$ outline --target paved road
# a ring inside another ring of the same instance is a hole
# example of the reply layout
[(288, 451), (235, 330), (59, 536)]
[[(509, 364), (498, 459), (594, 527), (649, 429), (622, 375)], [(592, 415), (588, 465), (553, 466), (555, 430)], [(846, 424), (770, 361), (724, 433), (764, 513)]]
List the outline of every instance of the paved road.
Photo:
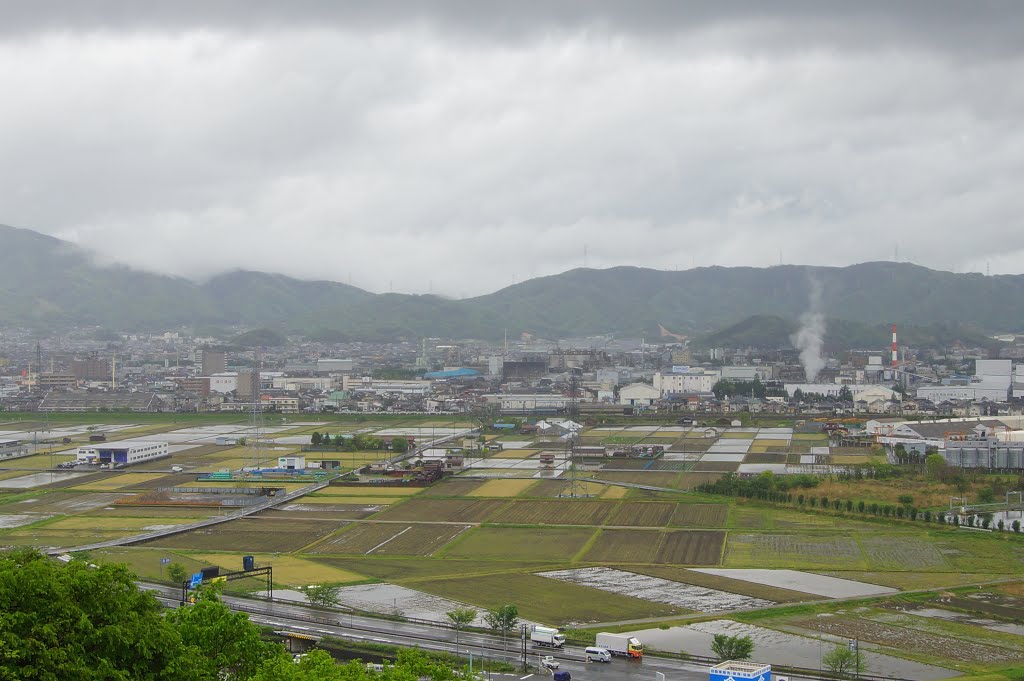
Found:
[(243, 507), (236, 511), (223, 515), (148, 533), (133, 535), (103, 542), (66, 548), (57, 548), (49, 550), (49, 555), (60, 555), (70, 553), (95, 550), (132, 544), (168, 536), (226, 522), (251, 515), (291, 501), (326, 487), (330, 484), (328, 480), (323, 482), (303, 487), (286, 494), (267, 498), (266, 500), (250, 506)]
[[(444, 625), (384, 620), (354, 614), (322, 611), (295, 603), (259, 600), (226, 596), (222, 598), (228, 607), (246, 612), (253, 622), (279, 630), (288, 630), (316, 636), (329, 636), (357, 641), (417, 647), (429, 650), (455, 652), (455, 631)], [(610, 663), (587, 663), (582, 647), (567, 646), (560, 650), (528, 646), (526, 655), (532, 671), (502, 677), (543, 681), (550, 678), (550, 673), (539, 668), (539, 657), (550, 654), (560, 662), (560, 669), (569, 671), (575, 678), (601, 681), (626, 680), (635, 681), (654, 681), (656, 672), (663, 673), (668, 681), (704, 681), (709, 677), (706, 665), (650, 656), (638, 661), (616, 658)], [(517, 665), (522, 661), (522, 643), (518, 635), (510, 636), (504, 648), (500, 637), (477, 632), (462, 632), (459, 637), (459, 653), (465, 656), (471, 653), (474, 659), (502, 659)], [(161, 601), (170, 608), (180, 604), (180, 591), (166, 586), (142, 583), (140, 587), (157, 593)], [(794, 681), (810, 681), (803, 677), (789, 676)]]

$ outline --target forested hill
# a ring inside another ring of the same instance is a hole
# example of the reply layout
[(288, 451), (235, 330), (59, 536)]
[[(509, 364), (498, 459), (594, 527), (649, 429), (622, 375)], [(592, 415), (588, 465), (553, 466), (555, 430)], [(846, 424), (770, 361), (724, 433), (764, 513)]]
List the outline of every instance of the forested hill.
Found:
[(842, 268), (795, 266), (763, 268), (713, 267), (671, 272), (639, 268), (579, 269), (523, 282), (483, 296), (457, 301), (429, 295), (375, 294), (338, 282), (301, 280), (277, 274), (238, 271), (221, 275), (203, 283), (116, 266), (101, 266), (75, 245), (27, 230), (0, 226), (0, 317), (5, 325), (55, 329), (78, 325), (96, 325), (111, 329), (165, 329), (174, 327), (237, 324), (308, 333), (327, 339), (386, 339), (421, 336), (499, 338), (527, 331), (550, 338), (606, 333), (655, 338), (659, 324), (675, 332), (693, 335), (721, 329), (753, 316), (772, 316), (793, 322), (807, 308), (812, 279), (821, 287), (822, 312), (829, 318), (874, 326), (893, 323), (926, 327), (942, 324), (985, 331), (1014, 331), (1024, 324), (1024, 275), (990, 277), (937, 271), (905, 263), (867, 263)]

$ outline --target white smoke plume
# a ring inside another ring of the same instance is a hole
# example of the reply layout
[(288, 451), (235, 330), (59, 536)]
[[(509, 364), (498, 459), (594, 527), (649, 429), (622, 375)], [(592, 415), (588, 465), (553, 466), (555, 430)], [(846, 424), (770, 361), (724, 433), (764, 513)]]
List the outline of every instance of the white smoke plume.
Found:
[(800, 360), (805, 372), (807, 382), (813, 383), (826, 362), (821, 355), (826, 329), (826, 321), (822, 309), (822, 289), (820, 283), (814, 279), (810, 279), (809, 301), (808, 308), (800, 317), (800, 329), (790, 338), (793, 345), (800, 350)]

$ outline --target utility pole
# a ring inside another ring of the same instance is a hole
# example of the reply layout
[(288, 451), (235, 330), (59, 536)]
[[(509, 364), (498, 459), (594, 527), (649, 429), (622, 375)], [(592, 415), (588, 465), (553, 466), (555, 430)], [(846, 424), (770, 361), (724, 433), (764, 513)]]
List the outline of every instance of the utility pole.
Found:
[(527, 672), (527, 624), (521, 624), (522, 659), (522, 668), (523, 674)]

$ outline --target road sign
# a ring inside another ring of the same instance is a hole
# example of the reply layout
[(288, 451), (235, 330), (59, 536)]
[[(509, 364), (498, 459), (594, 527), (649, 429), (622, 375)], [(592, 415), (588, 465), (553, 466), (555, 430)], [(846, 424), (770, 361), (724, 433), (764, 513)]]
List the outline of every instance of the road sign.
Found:
[(196, 573), (191, 576), (189, 587), (191, 589), (197, 588), (201, 584), (203, 580), (203, 576), (201, 572), (200, 573)]
[(160, 563), (163, 567), (163, 565), (167, 565), (172, 561), (168, 558), (160, 558)]

